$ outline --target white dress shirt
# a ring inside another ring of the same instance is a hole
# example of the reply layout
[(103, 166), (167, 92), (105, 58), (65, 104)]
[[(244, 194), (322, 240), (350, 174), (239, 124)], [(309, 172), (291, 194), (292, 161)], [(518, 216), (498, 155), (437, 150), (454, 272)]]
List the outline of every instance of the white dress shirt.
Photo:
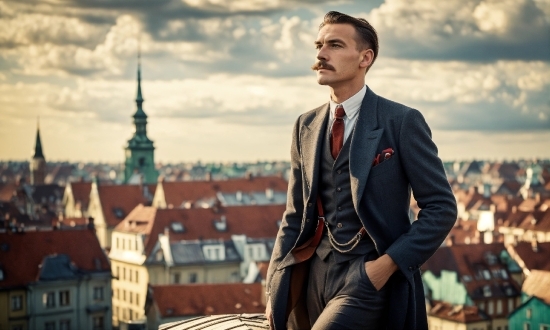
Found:
[(335, 118), (335, 110), (338, 105), (342, 105), (346, 114), (344, 117), (344, 123), (345, 127), (344, 132), (344, 144), (353, 130), (356, 123), (360, 108), (364, 97), (366, 93), (366, 84), (361, 90), (351, 97), (343, 102), (339, 104), (330, 99), (330, 109), (329, 107), (330, 115), (329, 119), (330, 121), (330, 129), (332, 129), (332, 125)]

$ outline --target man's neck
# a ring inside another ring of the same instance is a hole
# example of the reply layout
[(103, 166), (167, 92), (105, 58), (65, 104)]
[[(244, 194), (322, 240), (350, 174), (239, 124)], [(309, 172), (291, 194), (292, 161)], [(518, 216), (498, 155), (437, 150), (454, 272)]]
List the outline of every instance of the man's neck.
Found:
[(364, 80), (351, 84), (350, 83), (340, 86), (330, 86), (331, 94), (331, 99), (338, 104), (342, 103), (357, 93), (362, 89), (365, 84)]

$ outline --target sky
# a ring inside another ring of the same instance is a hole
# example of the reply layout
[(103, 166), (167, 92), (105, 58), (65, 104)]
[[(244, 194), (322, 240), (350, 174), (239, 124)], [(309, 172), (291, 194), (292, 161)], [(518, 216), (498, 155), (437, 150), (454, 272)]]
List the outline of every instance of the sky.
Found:
[(32, 156), (38, 119), (44, 153), (47, 161), (123, 162), (126, 143), (133, 133), (132, 116), (136, 110), (137, 66), (138, 44), (141, 52), (143, 107), (148, 116), (148, 135), (155, 143), (155, 162), (167, 163), (199, 161), (210, 162), (289, 160), (292, 127), (298, 115), (329, 101), (329, 87), (318, 85), (312, 67), (316, 54), (314, 43), (320, 22), (327, 11), (336, 10), (369, 20), (379, 33), (380, 54), (366, 77), (367, 85), (377, 94), (420, 110), (430, 126), (441, 157), (444, 161), (477, 159), (508, 160), (520, 158), (550, 158), (550, 0), (387, 0), (361, 1), (275, 0), (4, 0), (0, 2), (0, 160), (27, 160)]

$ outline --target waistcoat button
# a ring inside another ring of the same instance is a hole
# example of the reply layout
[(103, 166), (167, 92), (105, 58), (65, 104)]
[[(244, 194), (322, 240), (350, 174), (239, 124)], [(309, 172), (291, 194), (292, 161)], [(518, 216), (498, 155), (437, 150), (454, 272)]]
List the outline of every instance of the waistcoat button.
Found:
[(342, 228), (343, 227), (342, 223), (338, 223), (337, 226), (337, 228)]

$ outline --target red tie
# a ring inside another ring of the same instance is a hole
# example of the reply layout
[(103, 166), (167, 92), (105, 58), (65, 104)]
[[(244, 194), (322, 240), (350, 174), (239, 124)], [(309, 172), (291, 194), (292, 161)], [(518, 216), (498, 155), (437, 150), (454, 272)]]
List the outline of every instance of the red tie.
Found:
[(341, 150), (343, 146), (344, 136), (344, 121), (343, 119), (346, 114), (342, 105), (338, 105), (335, 110), (335, 117), (334, 121), (332, 125), (331, 138), (331, 153), (334, 159), (336, 159)]

